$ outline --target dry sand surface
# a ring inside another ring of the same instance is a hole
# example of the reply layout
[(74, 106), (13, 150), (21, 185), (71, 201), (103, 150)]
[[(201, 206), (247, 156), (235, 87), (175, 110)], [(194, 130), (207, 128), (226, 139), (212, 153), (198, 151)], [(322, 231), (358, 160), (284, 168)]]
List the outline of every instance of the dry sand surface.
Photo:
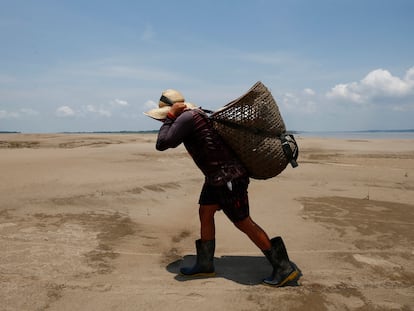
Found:
[(271, 268), (258, 249), (219, 212), (216, 217), (217, 239), (215, 259), (217, 274), (214, 278), (187, 280), (177, 275), (180, 266), (194, 262), (195, 242), (199, 233), (197, 201), (203, 178), (183, 147), (158, 153), (154, 147), (156, 136), (152, 134), (129, 135), (78, 135), (72, 134), (48, 135), (0, 134), (0, 249), (0, 310), (248, 310), (414, 310), (414, 140), (348, 140), (309, 138), (297, 138), (301, 149), (298, 169), (289, 167), (278, 177), (264, 181), (252, 180), (249, 190), (252, 218), (272, 236), (282, 235), (293, 260), (304, 273), (298, 287), (271, 288), (261, 284), (261, 279), (271, 273)]

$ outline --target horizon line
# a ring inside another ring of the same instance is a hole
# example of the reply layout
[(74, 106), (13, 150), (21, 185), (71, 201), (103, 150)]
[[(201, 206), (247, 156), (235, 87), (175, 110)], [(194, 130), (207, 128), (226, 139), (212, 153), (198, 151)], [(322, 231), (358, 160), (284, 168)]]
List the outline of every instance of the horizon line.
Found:
[[(146, 133), (156, 133), (160, 130), (130, 130), (108, 131), (72, 131), (50, 132), (35, 132), (13, 131), (1, 131), (0, 129), (0, 134), (82, 134), (86, 134), (90, 133), (93, 134), (108, 134), (112, 133), (117, 134), (123, 134)], [(407, 133), (414, 132), (414, 128), (412, 129), (384, 129), (362, 130), (288, 130), (287, 132), (292, 134), (309, 133)]]

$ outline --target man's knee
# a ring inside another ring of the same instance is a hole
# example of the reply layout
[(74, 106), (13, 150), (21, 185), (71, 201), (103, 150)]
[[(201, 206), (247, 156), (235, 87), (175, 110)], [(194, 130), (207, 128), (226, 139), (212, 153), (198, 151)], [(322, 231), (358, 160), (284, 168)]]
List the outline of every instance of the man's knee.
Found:
[(199, 215), (201, 219), (212, 218), (213, 218), (215, 213), (218, 209), (218, 206), (216, 205), (200, 205), (199, 210)]
[(239, 221), (233, 222), (236, 227), (237, 228), (242, 231), (244, 232), (248, 230), (251, 227), (252, 223), (251, 219), (249, 216), (245, 218), (244, 219)]

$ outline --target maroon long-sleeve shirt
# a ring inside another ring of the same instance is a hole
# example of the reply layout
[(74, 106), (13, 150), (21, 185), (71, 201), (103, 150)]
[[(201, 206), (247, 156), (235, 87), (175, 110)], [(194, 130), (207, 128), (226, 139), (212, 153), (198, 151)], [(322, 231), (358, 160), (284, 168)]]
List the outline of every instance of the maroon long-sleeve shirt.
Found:
[(233, 152), (214, 129), (206, 114), (199, 109), (185, 110), (177, 119), (167, 118), (164, 122), (159, 131), (156, 145), (156, 149), (162, 151), (170, 148), (174, 148), (183, 143), (195, 162), (206, 178), (206, 182), (213, 185), (222, 185), (231, 180), (241, 177), (247, 177), (247, 171), (238, 159)]

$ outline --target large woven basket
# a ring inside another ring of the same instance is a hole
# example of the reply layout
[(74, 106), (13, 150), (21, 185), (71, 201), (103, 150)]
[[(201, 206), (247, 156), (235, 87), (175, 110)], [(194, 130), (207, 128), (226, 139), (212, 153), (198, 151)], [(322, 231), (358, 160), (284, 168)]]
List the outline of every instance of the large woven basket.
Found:
[(286, 167), (289, 161), (283, 150), (282, 144), (280, 136), (286, 133), (286, 128), (275, 100), (270, 92), (261, 82), (257, 82), (246, 94), (231, 102), (211, 115), (214, 127), (227, 143), (234, 151), (247, 169), (251, 177), (257, 179), (265, 179), (273, 177), (281, 173)]

